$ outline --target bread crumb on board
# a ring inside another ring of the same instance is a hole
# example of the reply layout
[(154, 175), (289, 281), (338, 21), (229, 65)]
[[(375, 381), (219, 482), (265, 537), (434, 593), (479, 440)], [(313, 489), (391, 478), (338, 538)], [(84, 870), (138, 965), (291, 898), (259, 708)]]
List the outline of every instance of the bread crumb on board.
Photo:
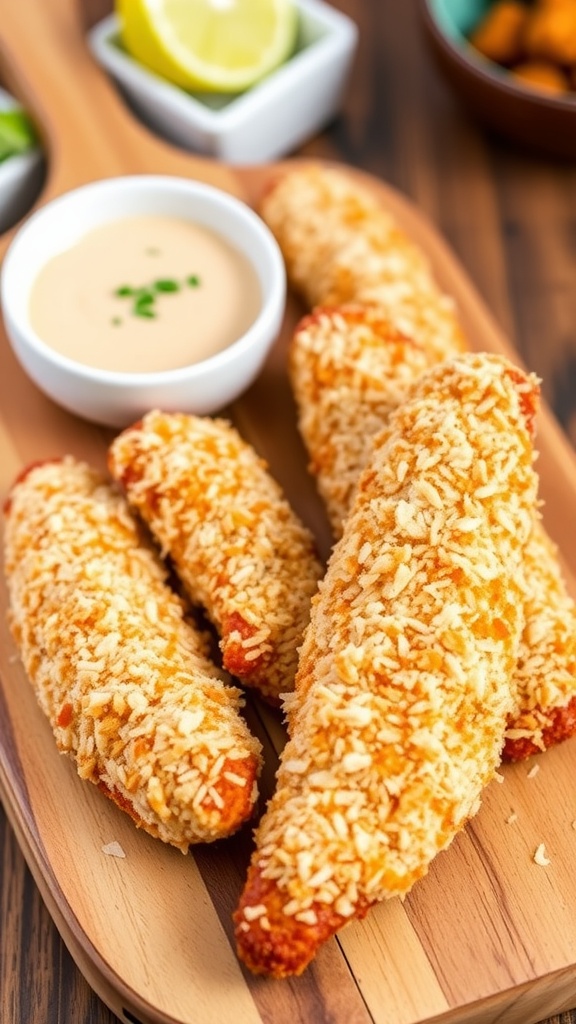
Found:
[(506, 819), (506, 824), (512, 824), (517, 821), (518, 817), (518, 815), (516, 812), (512, 812)]
[(546, 856), (545, 845), (544, 843), (540, 843), (535, 852), (533, 856), (533, 861), (540, 866), (547, 866), (551, 863), (550, 859)]
[(530, 779), (534, 777), (539, 771), (540, 770), (540, 766), (538, 764), (534, 764), (527, 773), (527, 778)]
[(119, 842), (113, 841), (109, 843), (102, 846), (102, 851), (105, 855), (114, 857), (119, 858), (125, 858), (126, 854)]

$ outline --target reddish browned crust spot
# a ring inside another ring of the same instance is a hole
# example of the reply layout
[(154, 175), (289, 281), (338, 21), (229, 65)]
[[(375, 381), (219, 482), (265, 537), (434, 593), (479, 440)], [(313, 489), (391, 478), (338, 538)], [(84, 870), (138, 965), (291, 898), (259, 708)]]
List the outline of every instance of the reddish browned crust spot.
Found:
[(117, 790), (109, 788), (101, 779), (97, 783), (97, 788), (109, 799), (114, 803), (132, 819), (138, 827), (145, 827), (150, 832), (149, 826), (145, 825), (132, 804), (126, 797)]
[[(576, 696), (566, 706), (553, 709), (547, 714), (548, 724), (543, 730), (542, 737), (546, 750), (576, 735)], [(504, 761), (513, 762), (526, 759), (531, 756), (542, 753), (542, 749), (526, 736), (515, 739), (508, 739), (505, 744), (502, 757)]]
[[(531, 390), (520, 390), (520, 402), (521, 410), (526, 422), (526, 426), (531, 438), (534, 438), (536, 434), (536, 419), (539, 407), (540, 387), (534, 384)], [(519, 369), (512, 367), (507, 370), (508, 375), (515, 385), (519, 388), (526, 385), (526, 375)]]
[(109, 457), (108, 464), (108, 468), (113, 474), (119, 486), (125, 490), (133, 483), (139, 481), (141, 478), (141, 472), (131, 464), (129, 464), (121, 468), (112, 465), (112, 461)]
[[(128, 487), (131, 482), (139, 480), (142, 474), (131, 464), (121, 467), (117, 467), (110, 451), (107, 458), (108, 469), (119, 485), (125, 488)], [(128, 435), (134, 432), (140, 432), (143, 427), (143, 420), (141, 419), (125, 429), (120, 436)]]
[[(51, 458), (53, 459), (37, 460), (29, 464), (20, 471), (13, 481), (10, 492), (20, 483), (23, 482), (32, 471), (42, 466), (62, 462), (62, 458)], [(9, 493), (3, 505), (3, 511), (5, 515), (9, 514), (12, 502), (12, 494)]]
[[(250, 757), (243, 760), (226, 759), (221, 776), (214, 787), (224, 802), (224, 808), (218, 808), (211, 795), (207, 795), (202, 804), (205, 811), (217, 810), (219, 814), (219, 827), (223, 834), (230, 835), (254, 814), (253, 787), (258, 775), (259, 763), (257, 757)], [(97, 788), (131, 818), (137, 825), (153, 835), (158, 835), (157, 830), (148, 822), (144, 822), (129, 799), (115, 788), (109, 787), (101, 778), (97, 783)], [(242, 785), (223, 777), (225, 771), (231, 772), (245, 779), (246, 783)]]
[[(267, 673), (273, 653), (268, 651), (250, 660), (246, 659), (247, 652), (254, 649), (244, 647), (242, 642), (255, 634), (257, 628), (245, 620), (241, 614), (235, 611), (231, 613), (223, 619), (221, 629), (221, 642), (222, 662), (225, 669), (232, 675), (240, 679), (244, 686), (257, 688), (261, 696), (270, 706), (280, 707), (281, 701), (278, 695), (270, 691), (267, 680)], [(241, 640), (231, 638), (233, 632), (240, 633)]]
[[(311, 962), (320, 947), (350, 920), (336, 913), (331, 907), (317, 903), (311, 905), (318, 919), (315, 925), (305, 924), (285, 914), (282, 909), (287, 900), (273, 880), (263, 878), (257, 865), (249, 869), (246, 885), (237, 908), (233, 916), (238, 957), (254, 974), (264, 974), (278, 979), (300, 975)], [(271, 929), (261, 927), (260, 919), (248, 922), (244, 915), (244, 907), (261, 905), (266, 906), (266, 917)], [(356, 909), (355, 918), (363, 918), (370, 906), (365, 902)]]
[(73, 715), (73, 707), (71, 703), (64, 703), (62, 706), (58, 715), (57, 722), (59, 727), (66, 728), (70, 725)]
[[(257, 758), (252, 757), (242, 760), (235, 760), (227, 759), (224, 764), (221, 775), (214, 788), (224, 802), (224, 807), (220, 813), (221, 826), (225, 833), (230, 834), (239, 827), (253, 815), (255, 809), (253, 799), (253, 787), (258, 775), (259, 764)], [(244, 786), (224, 777), (226, 772), (232, 773), (246, 780)], [(212, 800), (209, 796), (203, 804), (207, 807), (216, 807)]]
[[(247, 661), (246, 656), (250, 649), (243, 646), (242, 641), (249, 639), (257, 633), (257, 628), (246, 621), (239, 612), (235, 611), (225, 617), (222, 623), (222, 645), (223, 663), (226, 670), (232, 674), (248, 682), (251, 675), (255, 675), (265, 662), (263, 656)], [(232, 633), (240, 633), (241, 640), (231, 639)]]

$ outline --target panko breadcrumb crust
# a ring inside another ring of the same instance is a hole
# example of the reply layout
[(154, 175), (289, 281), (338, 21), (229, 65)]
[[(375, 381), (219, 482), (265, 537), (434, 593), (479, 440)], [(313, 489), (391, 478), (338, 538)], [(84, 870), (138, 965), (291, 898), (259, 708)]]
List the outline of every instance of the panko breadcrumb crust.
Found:
[(282, 693), (292, 690), (303, 631), (308, 622), (311, 600), (323, 571), (311, 532), (298, 519), (264, 462), (228, 421), (154, 411), (113, 440), (109, 453), (109, 468), (125, 490), (130, 505), (140, 514), (171, 561), (192, 602), (202, 606), (219, 633), (224, 667), (245, 685), (256, 688), (269, 703), (278, 704)]
[(576, 603), (569, 593), (561, 569), (556, 545), (547, 534), (539, 517), (535, 515), (531, 532), (523, 554), (525, 624), (514, 679), (517, 689), (517, 709), (509, 720), (503, 757), (507, 761), (517, 761), (542, 752), (576, 734)]
[(521, 574), (522, 552), (530, 531), (537, 486), (531, 439), (539, 392), (537, 381), (498, 356), (463, 355), (426, 372), (377, 438), (341, 538), (335, 546), (313, 607), (302, 649), (295, 691), (286, 701), (290, 737), (281, 757), (276, 790), (256, 831), (256, 847), (235, 918), (238, 955), (252, 971), (281, 977), (302, 972), (326, 938), (379, 900), (407, 892), (477, 810), (482, 793), (500, 763), (506, 723), (514, 703), (509, 679), (516, 663), (523, 624)]
[(190, 843), (215, 841), (234, 832), (255, 810), (261, 749), (240, 714), (241, 696), (209, 658), (207, 636), (185, 620), (182, 602), (166, 584), (166, 569), (145, 539), (124, 498), (87, 465), (68, 458), (31, 467), (13, 486), (6, 507), (5, 560), (11, 630), (41, 707), (51, 724), (58, 748), (74, 760), (80, 777), (95, 784), (149, 834), (186, 852)]
[(349, 304), (376, 305), (387, 318), (393, 328), (424, 347), (436, 360), (445, 358), (466, 347), (453, 299), (442, 291), (435, 280), (428, 260), (422, 250), (407, 236), (381, 202), (346, 172), (313, 164), (305, 164), (279, 176), (263, 197), (259, 211), (274, 234), (282, 251), (290, 284), (303, 298), (309, 308)]
[[(370, 456), (374, 437), (385, 424), (394, 408), (407, 398), (411, 388), (430, 360), (430, 355), (410, 339), (397, 334), (379, 310), (355, 305), (331, 308), (320, 307), (300, 321), (291, 340), (289, 357), (290, 377), (298, 412), (298, 425), (310, 458), (310, 468), (325, 503), (335, 538), (339, 536), (351, 506), (357, 481)], [(527, 758), (576, 734), (576, 603), (569, 593), (561, 571), (556, 547), (545, 532), (539, 510), (535, 507), (531, 532), (524, 553), (523, 564), (525, 625), (513, 683), (517, 692), (517, 705), (509, 720), (503, 760), (514, 761)]]
[[(452, 302), (437, 287), (422, 251), (399, 230), (392, 217), (364, 185), (342, 170), (307, 164), (283, 173), (266, 193), (260, 210), (281, 245), (291, 284), (314, 310), (298, 324), (289, 351), (289, 375), (297, 407), (298, 423), (309, 457), (309, 467), (325, 505), (334, 536), (338, 537), (352, 500), (357, 479), (370, 455), (372, 440), (395, 406), (405, 399), (410, 384), (425, 368), (468, 347)], [(525, 554), (525, 603), (526, 623), (517, 676), (519, 703), (510, 720), (504, 760), (520, 760), (576, 734), (575, 603), (568, 592), (554, 547), (536, 511), (533, 528)]]
[(299, 429), (310, 459), (309, 467), (325, 505), (334, 536), (340, 537), (343, 523), (350, 509), (358, 479), (370, 456), (374, 437), (386, 423), (390, 414), (405, 398), (411, 385), (433, 361), (421, 345), (396, 330), (386, 315), (377, 308), (351, 304), (338, 307), (318, 307), (299, 322), (290, 342), (288, 364), (290, 382), (296, 403)]

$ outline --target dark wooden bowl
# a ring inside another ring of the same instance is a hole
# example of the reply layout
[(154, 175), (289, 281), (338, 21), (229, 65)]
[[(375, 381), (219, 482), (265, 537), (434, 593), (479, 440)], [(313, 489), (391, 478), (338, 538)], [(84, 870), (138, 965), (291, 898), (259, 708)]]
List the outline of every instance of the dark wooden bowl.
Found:
[(499, 135), (539, 153), (570, 159), (576, 159), (576, 93), (567, 98), (541, 92), (518, 83), (505, 69), (482, 57), (466, 42), (465, 35), (489, 4), (480, 0), (470, 0), (465, 4), (456, 0), (420, 0), (419, 5), (424, 34), (438, 67), (458, 97), (475, 117)]

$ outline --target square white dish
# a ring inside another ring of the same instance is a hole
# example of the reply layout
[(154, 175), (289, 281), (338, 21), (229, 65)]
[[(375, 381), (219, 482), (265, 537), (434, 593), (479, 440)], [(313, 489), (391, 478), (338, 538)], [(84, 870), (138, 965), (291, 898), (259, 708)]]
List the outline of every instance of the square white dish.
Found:
[[(16, 224), (25, 214), (32, 205), (40, 187), (42, 174), (42, 156), (39, 146), (30, 151), (10, 157), (0, 162), (0, 234)], [(0, 87), (0, 111), (20, 108), (21, 104)]]
[(88, 43), (95, 58), (119, 85), (136, 114), (151, 128), (170, 141), (187, 149), (213, 156), (233, 164), (255, 164), (275, 159), (291, 152), (327, 125), (338, 111), (358, 41), (358, 28), (352, 20), (322, 0), (295, 0), (299, 16), (299, 29), (296, 51), (290, 59), (262, 81), (242, 94), (230, 96), (186, 92), (149, 71), (126, 53), (120, 42), (118, 18), (112, 14), (96, 25), (88, 35)]

